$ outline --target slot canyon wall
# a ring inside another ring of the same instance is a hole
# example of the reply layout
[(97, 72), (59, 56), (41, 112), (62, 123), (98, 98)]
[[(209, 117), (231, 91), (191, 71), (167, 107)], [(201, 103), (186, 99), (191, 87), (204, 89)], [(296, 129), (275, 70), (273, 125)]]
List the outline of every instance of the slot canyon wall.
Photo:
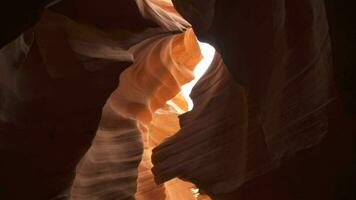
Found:
[[(26, 2), (13, 1), (6, 5), (0, 15), (0, 199), (59, 200), (63, 199), (84, 200), (112, 200), (136, 199), (140, 200), (249, 199), (300, 199), (351, 200), (354, 196), (355, 164), (353, 148), (356, 129), (355, 122), (355, 28), (353, 6), (342, 1), (304, 0), (267, 0), (263, 1), (219, 0), (64, 0), (58, 1), (35, 0)], [(193, 110), (189, 111), (187, 97), (182, 94), (181, 87), (194, 79), (194, 69), (203, 57), (196, 37), (214, 46), (217, 52), (208, 70), (194, 87), (190, 96), (194, 104)]]

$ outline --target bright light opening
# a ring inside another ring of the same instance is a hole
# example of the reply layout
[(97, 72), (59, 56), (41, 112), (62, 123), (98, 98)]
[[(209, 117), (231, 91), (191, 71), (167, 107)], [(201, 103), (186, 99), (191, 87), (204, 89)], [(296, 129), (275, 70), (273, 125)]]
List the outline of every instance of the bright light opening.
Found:
[(212, 46), (206, 43), (199, 42), (199, 44), (203, 58), (196, 67), (194, 71), (195, 76), (194, 80), (182, 86), (182, 92), (183, 94), (186, 98), (188, 102), (188, 111), (192, 110), (194, 105), (190, 97), (191, 92), (193, 88), (199, 80), (209, 68), (213, 60), (215, 53), (215, 48)]

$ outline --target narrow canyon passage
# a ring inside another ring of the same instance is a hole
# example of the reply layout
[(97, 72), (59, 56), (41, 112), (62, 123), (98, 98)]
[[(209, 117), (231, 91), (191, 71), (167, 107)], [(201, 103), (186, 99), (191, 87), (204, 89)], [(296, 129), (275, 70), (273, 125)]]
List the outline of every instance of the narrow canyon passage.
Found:
[(354, 107), (355, 73), (352, 69), (355, 52), (354, 35), (353, 6), (324, 0), (268, 0), (264, 1), (208, 0), (33, 0), (25, 2), (12, 1), (1, 5), (0, 22), (0, 200), (124, 200), (128, 199), (147, 200), (258, 200), (262, 199), (285, 200), (350, 200), (354, 198), (355, 176), (354, 136), (356, 132)]

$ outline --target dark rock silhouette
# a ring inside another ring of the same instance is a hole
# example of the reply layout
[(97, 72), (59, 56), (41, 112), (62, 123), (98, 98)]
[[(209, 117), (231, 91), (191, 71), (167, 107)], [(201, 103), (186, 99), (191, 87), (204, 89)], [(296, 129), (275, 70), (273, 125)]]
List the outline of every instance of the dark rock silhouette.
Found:
[[(23, 199), (46, 200), (62, 194), (67, 198), (83, 200), (94, 199), (156, 199), (187, 200), (196, 198), (188, 190), (196, 185), (204, 195), (197, 197), (201, 199), (306, 199), (353, 199), (354, 156), (356, 74), (355, 69), (355, 6), (343, 1), (301, 0), (297, 1), (285, 0), (246, 1), (234, 0), (97, 0), (34, 0), (24, 2), (14, 1), (2, 3), (0, 15), (0, 145), (0, 199)], [(197, 84), (190, 95), (196, 107), (187, 113), (187, 100), (179, 91), (181, 86), (192, 79), (192, 71), (201, 56), (191, 28), (192, 27), (199, 40), (212, 44), (218, 51), (209, 70)], [(173, 178), (179, 178), (192, 183), (185, 183)]]

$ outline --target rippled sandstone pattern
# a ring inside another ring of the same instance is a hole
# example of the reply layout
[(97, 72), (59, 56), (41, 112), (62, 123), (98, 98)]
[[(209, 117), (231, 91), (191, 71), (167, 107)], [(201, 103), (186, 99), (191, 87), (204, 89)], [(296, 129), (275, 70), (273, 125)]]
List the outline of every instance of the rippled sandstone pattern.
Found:
[[(186, 20), (179, 15), (169, 0), (105, 1), (88, 0), (64, 1), (45, 11), (39, 23), (31, 29), (48, 1), (37, 1), (31, 6), (23, 4), (13, 24), (6, 28), (9, 32), (1, 32), (0, 71), (0, 120), (0, 197), (16, 199), (47, 199), (69, 189), (73, 199), (195, 199), (188, 189), (195, 185), (175, 179), (162, 185), (155, 185), (176, 177), (192, 182), (215, 199), (339, 199), (340, 191), (347, 191), (351, 162), (352, 134), (356, 132), (354, 123), (344, 114), (344, 105), (353, 114), (352, 56), (351, 35), (345, 29), (352, 31), (349, 22), (352, 7), (341, 13), (340, 4), (327, 1), (329, 7), (325, 8), (324, 1), (303, 0), (299, 1), (274, 0), (260, 1), (218, 0), (174, 0), (177, 9)], [(192, 97), (196, 108), (182, 115), (187, 109), (186, 101), (179, 93), (181, 85), (192, 79), (192, 71), (200, 56), (192, 31), (185, 31), (191, 23), (200, 40), (208, 41), (216, 47), (222, 58), (217, 55), (211, 68), (193, 90)], [(1, 20), (14, 15), (15, 6), (2, 13)], [(72, 187), (75, 165), (82, 158)]]

